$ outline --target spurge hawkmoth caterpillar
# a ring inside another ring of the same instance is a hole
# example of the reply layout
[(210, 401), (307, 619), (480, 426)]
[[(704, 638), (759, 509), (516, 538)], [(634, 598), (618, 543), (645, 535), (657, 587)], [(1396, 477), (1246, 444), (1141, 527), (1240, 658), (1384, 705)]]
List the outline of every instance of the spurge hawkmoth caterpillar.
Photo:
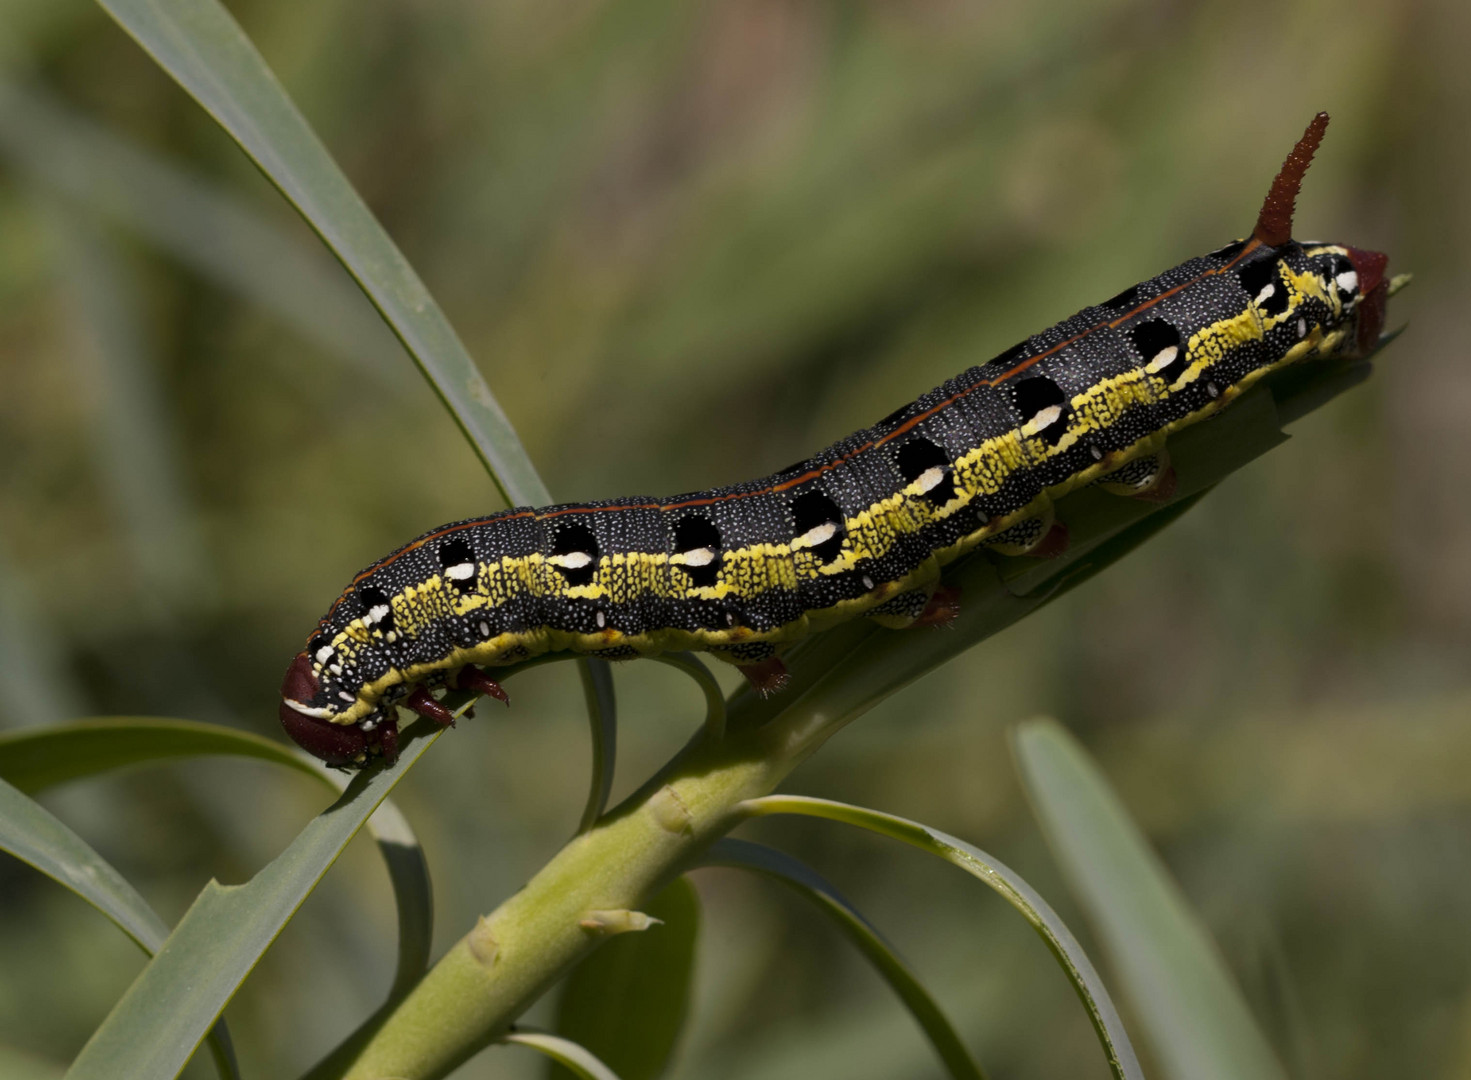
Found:
[(1166, 497), (1174, 481), (1165, 451), (1166, 436), (1221, 409), (1266, 373), (1297, 360), (1361, 352), (1377, 340), (1385, 317), (1387, 256), (1343, 245), (1294, 241), (1290, 235), (1296, 195), (1329, 119), (1318, 114), (1270, 187), (1252, 235), (1143, 281), (1012, 347), (797, 465), (753, 482), (682, 495), (510, 510), (433, 529), (357, 574), (286, 671), (279, 712), (287, 732), (306, 750), (333, 765), (363, 765), (376, 755), (396, 758), (398, 705), (448, 723), (450, 715), (431, 690), (450, 685), (506, 698), (485, 670), (561, 649), (616, 659), (694, 648), (734, 663), (764, 692), (785, 681), (779, 649), (806, 634), (863, 614), (893, 627), (946, 620), (957, 609), (955, 592), (938, 587), (941, 567), (980, 545), (1045, 557), (1065, 545), (1065, 533), (1052, 519), (1052, 499), (1095, 480), (1124, 496)]

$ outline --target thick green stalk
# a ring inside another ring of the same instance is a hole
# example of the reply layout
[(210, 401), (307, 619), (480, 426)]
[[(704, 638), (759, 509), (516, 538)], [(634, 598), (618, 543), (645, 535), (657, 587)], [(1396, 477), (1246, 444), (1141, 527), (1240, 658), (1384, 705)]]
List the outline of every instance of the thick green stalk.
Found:
[(529, 883), (463, 937), (389, 1017), (345, 1075), (352, 1080), (427, 1080), (444, 1076), (478, 1050), (507, 1033), (515, 1019), (608, 934), (608, 914), (637, 907), (691, 863), (706, 847), (739, 823), (738, 803), (768, 793), (837, 726), (815, 730), (779, 722), (714, 742), (702, 730), (675, 759), (592, 830), (573, 839)]

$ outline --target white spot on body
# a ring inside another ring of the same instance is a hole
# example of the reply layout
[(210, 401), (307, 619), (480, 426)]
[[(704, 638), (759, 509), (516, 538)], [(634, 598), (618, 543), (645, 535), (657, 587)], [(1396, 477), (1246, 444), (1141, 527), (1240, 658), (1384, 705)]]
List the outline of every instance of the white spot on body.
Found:
[(462, 581), (471, 578), (475, 572), (475, 564), (472, 562), (464, 562), (447, 568), (444, 572), (446, 577), (456, 581)]
[(398, 636), (397, 631), (391, 629), (385, 636), (385, 641), (391, 644), (395, 642)]
[(1059, 420), (1062, 414), (1062, 406), (1054, 405), (1045, 408), (1036, 413), (1033, 418), (1031, 426), (1034, 431), (1040, 431)]
[(315, 655), (316, 659), (319, 664), (324, 663), (333, 655), (335, 649), (330, 645), (326, 645), (319, 649)]
[(1276, 291), (1276, 287), (1274, 283), (1268, 282), (1255, 297), (1254, 303), (1260, 305), (1273, 296)]
[(1175, 361), (1179, 352), (1178, 346), (1171, 345), (1159, 351), (1146, 365), (1146, 371), (1151, 374), (1161, 371)]
[(827, 522), (814, 527), (799, 537), (798, 541), (810, 547), (820, 545), (835, 537), (838, 528), (835, 522)]
[(1299, 318), (1297, 324), (1297, 334), (1299, 338), (1306, 338), (1308, 331), (1308, 326), (1307, 321), (1303, 318)]
[(1091, 455), (1094, 461), (1102, 461), (1105, 455), (1103, 450), (1099, 447), (1095, 445), (1091, 445), (1089, 448)]
[(341, 675), (343, 671), (341, 664), (334, 664), (329, 666), (328, 670), (335, 675)]
[(876, 586), (874, 581), (870, 576), (864, 575), (861, 580), (863, 587), (867, 590), (871, 590)]
[(488, 638), (491, 634), (491, 628), (488, 621), (483, 620), (479, 622), (479, 630), (482, 636)]
[(685, 564), (690, 566), (701, 567), (708, 565), (715, 560), (715, 553), (711, 548), (701, 547), (685, 552), (684, 556)]
[(354, 695), (346, 691), (338, 691), (338, 697), (344, 701), (350, 703), (355, 701)]
[(330, 718), (333, 714), (331, 709), (311, 707), (286, 697), (283, 702), (297, 712), (310, 717), (322, 719)]
[(943, 481), (945, 473), (940, 466), (931, 466), (923, 471), (916, 480), (919, 492), (923, 494), (933, 489)]
[(379, 622), (390, 613), (390, 607), (384, 604), (374, 605), (369, 611), (366, 620), (370, 624)]
[(1338, 288), (1346, 292), (1355, 292), (1358, 288), (1358, 277), (1356, 271), (1351, 269), (1338, 274), (1335, 280)]
[(574, 570), (584, 568), (591, 564), (593, 560), (591, 555), (585, 552), (572, 552), (553, 557), (551, 561), (565, 568)]
[(598, 610), (595, 615), (595, 621), (597, 626), (601, 629), (606, 627), (607, 620), (604, 611)]

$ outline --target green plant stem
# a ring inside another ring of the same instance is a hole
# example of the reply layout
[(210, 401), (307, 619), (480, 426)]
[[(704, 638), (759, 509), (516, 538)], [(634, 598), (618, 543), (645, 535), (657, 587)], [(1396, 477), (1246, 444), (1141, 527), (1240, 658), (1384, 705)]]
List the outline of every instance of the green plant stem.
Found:
[(802, 710), (792, 710), (792, 720), (737, 732), (716, 743), (702, 730), (664, 769), (590, 831), (574, 839), (524, 887), (462, 938), (391, 1015), (344, 1075), (353, 1080), (426, 1080), (444, 1076), (476, 1051), (508, 1033), (514, 1020), (547, 990), (556, 979), (599, 943), (602, 934), (579, 925), (589, 911), (634, 909), (690, 865), (709, 845), (740, 822), (739, 803), (768, 793), (847, 718), (815, 727)]

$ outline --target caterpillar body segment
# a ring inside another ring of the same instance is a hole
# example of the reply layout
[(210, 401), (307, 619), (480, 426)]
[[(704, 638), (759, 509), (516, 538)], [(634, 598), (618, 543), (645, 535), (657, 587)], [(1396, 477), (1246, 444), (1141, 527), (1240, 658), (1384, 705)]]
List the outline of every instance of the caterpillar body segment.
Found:
[(1278, 174), (1252, 235), (1143, 281), (970, 369), (806, 461), (747, 484), (672, 496), (516, 509), (433, 529), (356, 575), (291, 664), (282, 688), (281, 721), (296, 742), (333, 765), (358, 765), (397, 753), (397, 705), (448, 721), (432, 690), (451, 685), (506, 698), (486, 671), (559, 650), (620, 660), (675, 650), (704, 650), (739, 666), (762, 693), (777, 691), (786, 679), (778, 651), (793, 640), (861, 615), (891, 626), (942, 625), (958, 612), (958, 596), (938, 585), (942, 567), (984, 543), (1003, 553), (1046, 557), (1066, 546), (1066, 529), (1053, 519), (1053, 499), (1090, 483), (1133, 497), (1168, 499), (1175, 483), (1164, 444), (1170, 434), (1223, 408), (1268, 372), (1303, 359), (1359, 353), (1377, 341), (1385, 315), (1387, 256), (1350, 247), (1291, 240), (1291, 215), (1299, 184), (1328, 119), (1321, 113)]

